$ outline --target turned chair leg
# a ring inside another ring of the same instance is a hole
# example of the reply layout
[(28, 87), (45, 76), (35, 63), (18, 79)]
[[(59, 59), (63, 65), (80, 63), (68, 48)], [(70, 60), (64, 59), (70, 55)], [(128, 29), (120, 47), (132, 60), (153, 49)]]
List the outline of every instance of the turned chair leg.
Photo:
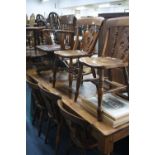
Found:
[(129, 88), (128, 75), (127, 68), (125, 67), (124, 66), (123, 71), (125, 82), (126, 86), (127, 84), (127, 89), (128, 97), (129, 99)]
[(73, 65), (72, 58), (70, 58), (69, 65), (69, 88), (71, 89), (72, 88), (73, 74)]
[(36, 117), (37, 117), (38, 109), (39, 108), (35, 107), (34, 116), (33, 115), (32, 125), (36, 124), (35, 123)]
[(74, 101), (76, 102), (79, 94), (79, 90), (82, 78), (83, 66), (84, 65), (80, 63), (78, 76), (76, 86), (76, 91)]
[(41, 131), (43, 119), (44, 112), (42, 111), (40, 112), (39, 125), (38, 135), (40, 138), (41, 132)]
[(97, 115), (98, 121), (102, 121), (102, 114), (101, 109), (102, 103), (103, 89), (103, 70), (101, 69), (100, 68), (98, 72), (99, 76), (99, 82), (97, 87), (98, 91), (97, 89), (98, 95), (98, 102)]
[(91, 71), (94, 78), (96, 78), (96, 76), (95, 69), (91, 67)]
[(56, 155), (58, 154), (58, 151), (60, 144), (61, 133), (62, 127), (62, 121), (57, 127), (56, 140), (56, 150), (55, 148), (56, 152)]
[(48, 126), (46, 132), (45, 140), (45, 144), (49, 143), (48, 142), (48, 140), (49, 130), (51, 125), (51, 121), (49, 117), (48, 119)]
[(57, 68), (58, 70), (57, 65), (57, 58), (58, 60), (57, 56), (55, 56), (53, 70), (53, 86), (55, 89), (56, 78)]

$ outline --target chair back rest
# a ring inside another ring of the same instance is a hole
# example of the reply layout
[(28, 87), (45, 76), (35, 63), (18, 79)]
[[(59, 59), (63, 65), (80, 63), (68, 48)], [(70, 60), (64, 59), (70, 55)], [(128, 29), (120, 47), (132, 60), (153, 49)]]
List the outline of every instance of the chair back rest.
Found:
[(29, 24), (28, 15), (26, 13), (26, 24)]
[(30, 17), (30, 18), (29, 22), (30, 26), (34, 26), (35, 22), (35, 14), (33, 12)]
[(75, 16), (73, 15), (63, 15), (65, 16), (60, 16), (61, 29), (66, 30), (76, 31), (75, 30), (76, 22), (77, 20)]
[(39, 83), (40, 92), (43, 99), (48, 112), (52, 117), (57, 119), (58, 121), (59, 117), (59, 112), (57, 104), (57, 100), (62, 98), (57, 94), (52, 93), (45, 88), (41, 85)]
[(88, 54), (92, 54), (94, 52), (96, 44), (99, 34), (101, 27), (103, 23), (104, 19), (103, 17), (84, 17), (86, 18), (81, 18), (77, 20), (76, 31), (76, 38), (75, 43), (73, 49), (76, 50), (74, 49), (79, 49), (84, 51), (88, 53)]
[(123, 17), (119, 17), (107, 19), (105, 22), (104, 29), (104, 31), (103, 36), (104, 34), (103, 43), (103, 50), (101, 54), (101, 56), (108, 56), (121, 59), (125, 62), (128, 62), (129, 50), (129, 17), (127, 16)]
[(39, 14), (37, 14), (36, 17), (36, 22), (38, 26), (46, 26), (47, 23), (45, 17), (43, 15)]
[(32, 91), (32, 95), (36, 101), (40, 101), (37, 103), (44, 106), (42, 98), (40, 94), (39, 85), (38, 87), (38, 82), (31, 78), (32, 77), (27, 76), (26, 81), (27, 83), (30, 87)]
[(47, 22), (49, 22), (51, 29), (56, 30), (61, 28), (60, 22), (60, 18), (58, 14), (55, 12), (50, 12), (47, 19)]
[(61, 27), (61, 31), (62, 30), (72, 31), (74, 33), (59, 33), (55, 34), (57, 35), (57, 40), (59, 40), (62, 49), (66, 49), (66, 47), (69, 49), (73, 49), (74, 43), (74, 35), (76, 23), (77, 20), (75, 16), (73, 15), (63, 15), (65, 16), (60, 16)]
[(85, 128), (89, 125), (88, 124), (85, 120), (78, 116), (74, 113), (70, 111), (68, 110), (70, 109), (65, 108), (64, 103), (60, 100), (58, 100), (58, 106), (60, 110), (60, 112), (63, 118), (67, 121), (69, 121), (69, 126), (71, 127), (73, 125), (79, 126), (80, 127)]

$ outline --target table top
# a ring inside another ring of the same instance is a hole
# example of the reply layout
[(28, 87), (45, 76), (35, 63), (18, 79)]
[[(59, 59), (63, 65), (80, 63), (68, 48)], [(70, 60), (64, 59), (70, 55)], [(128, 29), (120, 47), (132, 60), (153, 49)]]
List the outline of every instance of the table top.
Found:
[(61, 46), (57, 44), (52, 44), (54, 45), (37, 45), (36, 48), (41, 51), (48, 52), (53, 52), (61, 49)]
[[(51, 92), (60, 95), (62, 98), (62, 100), (66, 106), (67, 106), (74, 111), (89, 123), (93, 127), (103, 135), (106, 136), (113, 134), (124, 129), (126, 129), (130, 126), (129, 125), (128, 123), (123, 125), (116, 128), (112, 128), (112, 127), (102, 122), (99, 122), (96, 117), (95, 117), (89, 113), (84, 109), (80, 106), (81, 98), (79, 97), (77, 102), (76, 104), (73, 100), (75, 89), (73, 87), (72, 94), (68, 95), (67, 93), (68, 91), (66, 90), (70, 88), (67, 87), (68, 82), (65, 81), (68, 81), (67, 77), (64, 81), (64, 78), (65, 74), (61, 74), (63, 75), (63, 81), (62, 79), (60, 80), (58, 79), (56, 84), (56, 88), (53, 88), (51, 83), (47, 80), (49, 80), (49, 78), (41, 76), (38, 75), (34, 69), (32, 69), (27, 71), (27, 75), (31, 76), (31, 77), (37, 81), (47, 89)], [(87, 95), (87, 94), (91, 95), (97, 92), (93, 90), (96, 90), (95, 86), (92, 84), (90, 83), (84, 83), (82, 87), (83, 91), (84, 90), (82, 93), (83, 95)], [(91, 84), (91, 89), (85, 88), (89, 86), (90, 88), (90, 84)], [(75, 86), (75, 83), (72, 84)]]

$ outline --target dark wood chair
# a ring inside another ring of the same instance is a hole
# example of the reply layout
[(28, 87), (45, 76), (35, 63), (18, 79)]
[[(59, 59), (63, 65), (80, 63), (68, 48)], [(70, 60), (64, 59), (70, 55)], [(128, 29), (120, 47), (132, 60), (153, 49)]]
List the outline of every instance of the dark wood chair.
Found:
[[(75, 101), (76, 101), (79, 94), (79, 90), (80, 84), (82, 80), (82, 74), (83, 66), (88, 66), (93, 68), (97, 70), (98, 77), (97, 77), (93, 79), (87, 79), (82, 81), (92, 81), (96, 86), (98, 94), (98, 107), (97, 111), (98, 115), (98, 120), (100, 121), (102, 120), (101, 115), (101, 106), (102, 96), (106, 93), (117, 93), (121, 91), (124, 91), (128, 93), (129, 84), (128, 83), (128, 71), (129, 41), (129, 17), (119, 17), (117, 18), (113, 18), (106, 20), (104, 27), (104, 33), (103, 45), (104, 45), (102, 54), (98, 57), (94, 57), (90, 58), (91, 57), (80, 58), (80, 69), (78, 77), (77, 82), (75, 97)], [(122, 78), (126, 79), (125, 80), (125, 84), (119, 83), (115, 81), (113, 81), (112, 71), (116, 69), (121, 69), (124, 73)], [(108, 73), (106, 78), (104, 73)]]
[[(53, 73), (53, 87), (55, 87), (56, 79), (56, 75), (58, 68), (57, 61), (61, 59), (66, 65), (68, 69), (69, 75), (69, 85), (70, 89), (72, 87), (73, 75), (75, 75), (76, 76), (78, 71), (78, 59), (81, 57), (92, 56), (95, 52), (95, 48), (99, 33), (101, 26), (103, 23), (104, 18), (100, 17), (90, 17), (88, 18), (82, 18), (77, 20), (75, 34), (76, 34), (75, 39), (74, 45), (72, 50), (66, 50), (56, 51), (54, 52), (55, 56), (55, 63)], [(73, 64), (73, 60), (77, 62), (76, 63), (77, 65)]]
[(34, 108), (34, 113), (33, 117), (32, 124), (34, 124), (37, 118), (37, 115), (39, 115), (39, 121), (38, 119), (39, 123), (38, 136), (42, 135), (41, 134), (41, 130), (44, 117), (46, 112), (46, 108), (40, 93), (40, 88), (39, 90), (38, 84), (35, 80), (27, 76), (26, 83), (27, 81), (27, 83), (30, 87), (32, 91), (31, 94), (31, 101), (33, 102), (30, 102), (34, 105), (32, 105)]
[(61, 119), (60, 121), (60, 116), (59, 109), (57, 104), (57, 100), (62, 98), (57, 94), (55, 94), (50, 92), (45, 88), (41, 85), (39, 83), (39, 87), (40, 89), (41, 95), (44, 101), (48, 114), (48, 127), (46, 133), (45, 139), (45, 143), (49, 142), (48, 141), (48, 136), (52, 121), (57, 127), (56, 140), (56, 152), (57, 152), (60, 140), (60, 135), (62, 124)]
[(50, 12), (47, 19), (47, 22), (51, 24), (50, 25), (51, 29), (56, 30), (61, 28), (60, 19), (59, 15), (55, 12)]
[(91, 132), (91, 127), (86, 121), (69, 109), (67, 109), (61, 100), (58, 100), (58, 107), (59, 105), (60, 112), (62, 116), (62, 120), (65, 120), (62, 122), (66, 122), (66, 123), (68, 127), (71, 141), (72, 145), (71, 146), (66, 153), (66, 154), (70, 154), (71, 148), (73, 146), (75, 146), (81, 150), (81, 154), (85, 154), (85, 150), (88, 149), (92, 149), (96, 147), (97, 147), (97, 141), (92, 137)]
[[(43, 32), (44, 44), (45, 45), (41, 45), (37, 46), (37, 49), (40, 51), (44, 51), (42, 52), (47, 53), (47, 57), (49, 58), (48, 64), (41, 64), (42, 66), (38, 69), (38, 73), (42, 72), (40, 71), (48, 70), (52, 68), (53, 68), (54, 56), (54, 51), (68, 49), (73, 48), (74, 32), (75, 24), (76, 20), (75, 16), (71, 15), (69, 16), (63, 16), (60, 18), (60, 22), (61, 26), (55, 26), (55, 28), (53, 29), (49, 28), (42, 31)], [(54, 20), (53, 18), (56, 16), (53, 17), (51, 13), (49, 16), (50, 17)], [(52, 20), (51, 21), (52, 23)]]
[(37, 14), (36, 16), (36, 20), (35, 20), (37, 24), (37, 26), (46, 26), (47, 22), (44, 16), (40, 14)]

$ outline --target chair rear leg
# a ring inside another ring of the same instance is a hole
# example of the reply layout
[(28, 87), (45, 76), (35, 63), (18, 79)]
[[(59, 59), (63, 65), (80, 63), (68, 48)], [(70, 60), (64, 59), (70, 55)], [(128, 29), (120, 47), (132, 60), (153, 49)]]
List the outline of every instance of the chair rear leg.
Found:
[(35, 109), (33, 118), (32, 123), (34, 126), (36, 119), (38, 110), (37, 106)]
[(80, 63), (79, 70), (79, 72), (76, 85), (76, 89), (74, 101), (76, 102), (79, 94), (79, 90), (82, 78), (83, 66), (84, 65)]
[(58, 154), (58, 152), (60, 144), (61, 133), (62, 127), (62, 121), (57, 127), (56, 140), (56, 150), (55, 148), (56, 152), (56, 155)]
[(48, 126), (46, 131), (45, 140), (45, 144), (49, 143), (48, 142), (48, 140), (49, 130), (51, 125), (51, 121), (49, 117), (48, 119)]
[(58, 70), (57, 65), (57, 60), (58, 62), (57, 58), (58, 60), (57, 56), (55, 56), (53, 68), (53, 88), (55, 88), (56, 78), (57, 68)]
[(43, 120), (43, 116), (44, 114), (43, 110), (41, 110), (40, 115), (39, 122), (39, 126), (38, 135), (40, 138), (42, 125)]

